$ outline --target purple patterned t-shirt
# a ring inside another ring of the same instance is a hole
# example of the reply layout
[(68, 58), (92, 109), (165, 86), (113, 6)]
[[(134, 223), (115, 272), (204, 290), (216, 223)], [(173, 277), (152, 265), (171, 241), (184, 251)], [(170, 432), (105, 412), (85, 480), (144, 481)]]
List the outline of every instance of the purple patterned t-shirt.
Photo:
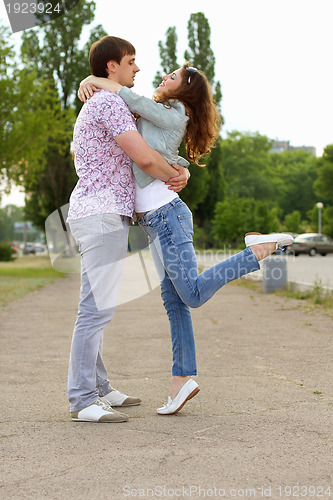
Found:
[(137, 130), (135, 121), (124, 101), (117, 94), (101, 90), (85, 103), (79, 114), (75, 125), (73, 142), (75, 157), (75, 166), (79, 179), (71, 195), (68, 220), (78, 219), (96, 214), (113, 213), (131, 217), (134, 209), (135, 189), (134, 179), (132, 171), (132, 161), (120, 147), (114, 139), (119, 135), (130, 130)]

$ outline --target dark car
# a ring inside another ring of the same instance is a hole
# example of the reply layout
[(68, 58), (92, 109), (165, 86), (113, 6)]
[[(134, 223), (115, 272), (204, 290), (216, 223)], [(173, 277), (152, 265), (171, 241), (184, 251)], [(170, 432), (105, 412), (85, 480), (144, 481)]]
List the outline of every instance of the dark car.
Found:
[(305, 233), (297, 236), (294, 241), (292, 245), (288, 247), (288, 253), (291, 253), (297, 256), (302, 253), (312, 256), (316, 255), (318, 253), (324, 256), (328, 253), (333, 253), (333, 239), (323, 234), (317, 233)]

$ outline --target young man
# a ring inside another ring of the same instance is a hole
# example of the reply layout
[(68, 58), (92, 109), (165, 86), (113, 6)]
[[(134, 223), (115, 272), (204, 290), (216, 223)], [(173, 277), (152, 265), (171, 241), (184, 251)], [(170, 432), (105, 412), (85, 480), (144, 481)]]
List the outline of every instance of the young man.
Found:
[[(74, 330), (70, 357), (68, 386), (71, 415), (73, 421), (119, 422), (128, 420), (128, 415), (115, 411), (112, 407), (122, 407), (140, 404), (140, 399), (122, 394), (110, 385), (102, 358), (102, 344), (103, 330), (113, 317), (121, 274), (123, 260), (126, 256), (129, 223), (134, 209), (134, 181), (132, 171), (132, 160), (144, 171), (152, 176), (171, 183), (173, 190), (180, 191), (187, 183), (186, 169), (170, 166), (162, 156), (148, 145), (137, 131), (135, 121), (125, 103), (117, 94), (102, 91), (95, 94), (82, 108), (75, 125), (74, 140), (75, 165), (79, 179), (70, 199), (68, 222), (81, 254), (81, 288), (78, 314)], [(128, 41), (108, 35), (92, 45), (89, 58), (91, 71), (94, 75), (108, 78), (124, 86), (133, 87), (135, 76), (139, 69), (135, 62), (135, 49)]]

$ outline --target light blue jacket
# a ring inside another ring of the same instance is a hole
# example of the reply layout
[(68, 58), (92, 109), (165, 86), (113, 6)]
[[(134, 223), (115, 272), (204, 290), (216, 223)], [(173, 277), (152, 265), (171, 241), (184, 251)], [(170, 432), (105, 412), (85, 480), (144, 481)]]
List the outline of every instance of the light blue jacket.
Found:
[[(175, 100), (170, 100), (170, 106), (155, 102), (154, 100), (139, 95), (135, 93), (127, 87), (123, 87), (117, 92), (126, 103), (131, 111), (140, 115), (140, 117), (137, 123), (138, 131), (151, 147), (159, 152), (166, 160), (170, 165), (175, 164), (185, 167), (189, 167), (189, 162), (185, 159), (179, 156), (179, 147), (185, 134), (186, 125), (188, 120), (183, 103)], [(142, 189), (156, 179), (142, 170), (133, 162), (133, 173), (138, 184)]]

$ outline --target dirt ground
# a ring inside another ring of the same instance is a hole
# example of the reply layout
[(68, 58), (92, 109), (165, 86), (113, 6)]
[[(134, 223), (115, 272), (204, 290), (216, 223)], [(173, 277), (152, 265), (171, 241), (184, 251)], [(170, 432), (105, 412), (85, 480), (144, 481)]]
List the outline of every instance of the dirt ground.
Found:
[(171, 350), (168, 322), (163, 308), (158, 289), (118, 308), (112, 324), (104, 331), (104, 355), (112, 385), (124, 392), (142, 398), (142, 405), (126, 409), (130, 421), (118, 424), (73, 423), (70, 419), (66, 390), (68, 360), (73, 327), (76, 315), (79, 289), (78, 275), (71, 275), (10, 304), (0, 312), (1, 437), (0, 497), (6, 499), (54, 499), (191, 498), (329, 498), (333, 496), (332, 424), (333, 396), (332, 381), (333, 319), (320, 310), (307, 310), (300, 301), (262, 294), (234, 285), (224, 287), (214, 298), (201, 308), (193, 310), (197, 349), (199, 393), (175, 416), (159, 416), (155, 410), (166, 400), (170, 378)]

